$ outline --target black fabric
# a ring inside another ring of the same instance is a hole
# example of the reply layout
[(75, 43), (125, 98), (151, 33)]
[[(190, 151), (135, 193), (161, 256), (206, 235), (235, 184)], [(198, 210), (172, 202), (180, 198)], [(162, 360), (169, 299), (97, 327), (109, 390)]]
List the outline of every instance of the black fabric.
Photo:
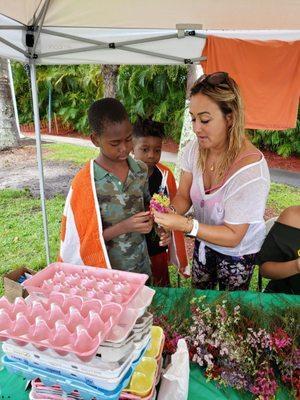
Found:
[(153, 173), (149, 176), (148, 180), (149, 184), (149, 189), (151, 197), (152, 197), (154, 193), (158, 193), (159, 188), (161, 184), (162, 178), (162, 174), (159, 169), (155, 166), (153, 170)]
[[(153, 256), (164, 252), (167, 250), (167, 247), (163, 247), (159, 246), (159, 237), (156, 232), (154, 227), (150, 233), (146, 235), (147, 246), (148, 250), (149, 256)], [(162, 179), (162, 175), (159, 169), (155, 166), (153, 172), (149, 177), (148, 179), (149, 185), (149, 190), (151, 197), (152, 197), (154, 193), (158, 193), (161, 183)]]
[[(257, 264), (261, 265), (265, 262), (269, 261), (280, 262), (285, 262), (297, 259), (300, 255), (300, 229), (283, 224), (279, 222), (275, 222), (267, 236), (260, 251), (257, 256)], [(271, 280), (266, 287), (265, 292), (275, 292), (291, 294), (300, 294), (300, 274), (297, 274), (288, 278), (276, 280)]]

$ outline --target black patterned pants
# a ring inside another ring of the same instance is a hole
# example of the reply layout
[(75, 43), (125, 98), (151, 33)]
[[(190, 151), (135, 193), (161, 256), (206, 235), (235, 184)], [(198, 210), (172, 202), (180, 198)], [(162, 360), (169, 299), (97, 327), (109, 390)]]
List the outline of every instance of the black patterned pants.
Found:
[(207, 289), (216, 289), (219, 283), (219, 290), (227, 290), (231, 291), (244, 290), (248, 290), (250, 281), (252, 276), (255, 265), (255, 254), (250, 254), (243, 256), (235, 257), (222, 254), (206, 246), (205, 247), (205, 253), (206, 263), (199, 261), (199, 248), (200, 242), (196, 239), (193, 257), (192, 270), (192, 283), (195, 288), (204, 290)]

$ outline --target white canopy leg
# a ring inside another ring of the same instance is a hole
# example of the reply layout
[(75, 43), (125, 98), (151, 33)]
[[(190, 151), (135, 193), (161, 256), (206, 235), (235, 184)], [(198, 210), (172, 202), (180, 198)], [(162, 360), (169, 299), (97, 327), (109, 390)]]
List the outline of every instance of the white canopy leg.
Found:
[(25, 136), (21, 134), (19, 121), (17, 105), (14, 87), (14, 84), (12, 70), (10, 61), (9, 59), (7, 60), (8, 64), (8, 73), (11, 91), (12, 98), (14, 110), (15, 117), (16, 123), (17, 128), (20, 139), (21, 138)]
[(39, 177), (40, 195), (42, 211), (44, 232), (45, 246), (46, 254), (46, 258), (47, 264), (50, 264), (50, 252), (49, 248), (48, 227), (47, 218), (45, 197), (44, 182), (44, 177), (42, 157), (41, 139), (40, 128), (40, 120), (39, 113), (38, 100), (36, 80), (36, 70), (34, 60), (31, 60), (30, 65), (30, 71), (31, 85), (33, 106), (34, 118), (35, 130), (36, 146)]

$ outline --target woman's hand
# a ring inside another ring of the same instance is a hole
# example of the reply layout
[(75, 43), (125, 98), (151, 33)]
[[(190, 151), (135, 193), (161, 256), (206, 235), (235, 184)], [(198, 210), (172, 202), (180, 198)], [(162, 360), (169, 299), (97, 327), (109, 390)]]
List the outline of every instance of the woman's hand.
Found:
[(166, 230), (173, 230), (185, 232), (190, 232), (192, 228), (192, 224), (186, 217), (179, 215), (171, 213), (160, 213), (156, 211), (153, 211), (154, 220), (157, 224), (161, 226)]

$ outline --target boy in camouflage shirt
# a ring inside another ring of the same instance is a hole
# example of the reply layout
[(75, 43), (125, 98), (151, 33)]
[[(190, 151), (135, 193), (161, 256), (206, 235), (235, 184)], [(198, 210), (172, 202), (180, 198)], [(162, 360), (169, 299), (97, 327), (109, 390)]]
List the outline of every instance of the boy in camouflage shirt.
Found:
[(95, 102), (90, 108), (88, 113), (89, 121), (92, 130), (91, 139), (95, 146), (100, 147), (100, 154), (94, 161), (94, 178), (103, 226), (103, 235), (112, 268), (142, 273), (151, 274), (150, 262), (144, 235), (152, 230), (152, 220), (149, 211), (145, 211), (145, 204), (149, 204), (150, 198), (148, 187), (147, 165), (128, 156), (132, 149), (132, 127), (125, 109), (117, 99), (107, 98)]
[(151, 275), (151, 271), (145, 236), (152, 229), (153, 221), (149, 211), (144, 211), (150, 200), (148, 188), (147, 166), (142, 162), (133, 160), (129, 155), (132, 149), (132, 128), (125, 107), (117, 100), (110, 97), (94, 102), (90, 108), (88, 114), (89, 122), (92, 130), (91, 139), (95, 146), (101, 148), (98, 157), (85, 165), (74, 178), (67, 198), (62, 220), (60, 256), (60, 261), (81, 265), (88, 265), (144, 273)]

